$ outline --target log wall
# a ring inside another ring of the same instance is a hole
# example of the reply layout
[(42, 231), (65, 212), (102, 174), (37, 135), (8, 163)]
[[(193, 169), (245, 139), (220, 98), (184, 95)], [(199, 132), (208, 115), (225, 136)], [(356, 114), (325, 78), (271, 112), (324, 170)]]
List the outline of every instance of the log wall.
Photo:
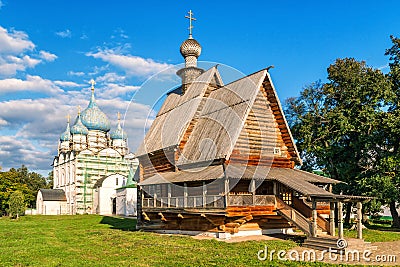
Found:
[(236, 163), (253, 166), (262, 165), (267, 166), (287, 168), (294, 168), (294, 162), (290, 161), (291, 156), (287, 146), (286, 145), (282, 131), (287, 130), (278, 122), (282, 119), (279, 117), (280, 113), (272, 108), (263, 87), (261, 87), (256, 98), (242, 130), (231, 154), (228, 162)]

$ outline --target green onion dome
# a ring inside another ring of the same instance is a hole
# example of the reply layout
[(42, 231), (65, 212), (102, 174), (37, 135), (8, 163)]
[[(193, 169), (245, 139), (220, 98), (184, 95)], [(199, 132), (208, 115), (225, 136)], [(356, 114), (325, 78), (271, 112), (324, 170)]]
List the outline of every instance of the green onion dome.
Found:
[(107, 117), (104, 112), (102, 112), (96, 103), (94, 95), (94, 89), (92, 86), (92, 95), (88, 106), (81, 114), (81, 119), (84, 126), (89, 130), (98, 130), (102, 131), (107, 132), (110, 130), (110, 123)]
[(70, 128), (70, 126), (69, 121), (68, 121), (66, 129), (61, 135), (60, 137), (60, 141), (69, 141), (71, 137)]
[(78, 115), (76, 119), (75, 124), (72, 126), (71, 131), (72, 134), (77, 134), (86, 135), (88, 134), (88, 130), (87, 127), (84, 126), (81, 120), (81, 116), (79, 112)]
[(114, 130), (110, 135), (110, 136), (113, 140), (116, 139), (123, 139), (123, 140), (127, 139), (127, 136), (125, 132), (122, 128), (120, 124), (120, 122), (118, 122), (118, 124), (117, 129)]

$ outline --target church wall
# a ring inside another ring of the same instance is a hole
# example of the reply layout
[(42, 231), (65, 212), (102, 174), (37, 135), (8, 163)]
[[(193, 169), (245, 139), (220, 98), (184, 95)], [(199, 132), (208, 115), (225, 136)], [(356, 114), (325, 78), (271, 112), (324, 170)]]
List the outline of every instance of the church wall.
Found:
[(97, 189), (98, 193), (98, 199), (96, 200), (97, 206), (94, 207), (94, 210), (98, 211), (99, 214), (104, 215), (108, 215), (115, 214), (117, 210), (113, 210), (113, 201), (116, 201), (117, 196), (116, 189), (122, 187), (125, 183), (126, 179), (127, 178), (119, 174), (111, 175), (104, 180), (101, 186)]
[(126, 216), (136, 216), (137, 214), (137, 188), (118, 188), (117, 191), (116, 196), (117, 194), (116, 207), (117, 215)]

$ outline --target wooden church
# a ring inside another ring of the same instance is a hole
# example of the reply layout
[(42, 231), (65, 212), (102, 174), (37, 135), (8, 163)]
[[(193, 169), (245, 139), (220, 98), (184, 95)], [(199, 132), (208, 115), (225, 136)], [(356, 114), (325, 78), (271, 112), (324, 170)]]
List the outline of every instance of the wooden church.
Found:
[(169, 92), (153, 123), (136, 153), (139, 160), (138, 229), (169, 233), (208, 234), (217, 237), (226, 237), (232, 235), (253, 235), (280, 231), (285, 233), (285, 229), (297, 228), (301, 230), (310, 238), (335, 236), (334, 211), (335, 204), (339, 209), (339, 238), (343, 238), (343, 217), (341, 206), (345, 201), (358, 201), (358, 208), (365, 199), (361, 197), (338, 195), (332, 193), (332, 186), (339, 181), (295, 169), (295, 165), (301, 165), (301, 160), (286, 120), (268, 69), (264, 69), (225, 85), (216, 66), (206, 70), (197, 67), (197, 60), (201, 52), (201, 46), (189, 33), (189, 38), (182, 43), (180, 51), (185, 60), (185, 67), (176, 72), (182, 79), (182, 85), (177, 89)]

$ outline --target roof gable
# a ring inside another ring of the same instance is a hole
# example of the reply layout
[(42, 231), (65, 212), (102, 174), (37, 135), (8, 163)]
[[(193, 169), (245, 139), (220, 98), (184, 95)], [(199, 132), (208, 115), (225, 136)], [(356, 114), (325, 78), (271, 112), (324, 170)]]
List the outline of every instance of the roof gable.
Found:
[(243, 127), (246, 118), (253, 104), (263, 80), (267, 73), (267, 70), (263, 70), (231, 83), (212, 92), (207, 99), (197, 122), (178, 160), (178, 165), (190, 164), (196, 162), (222, 158), (226, 158), (231, 152)]
[[(137, 151), (138, 156), (144, 155), (167, 148), (177, 149), (172, 164), (181, 168), (188, 164), (224, 159), (229, 162), (233, 158), (237, 159), (240, 153), (248, 159), (243, 163), (247, 164), (249, 158), (256, 164), (268, 165), (273, 163), (277, 166), (286, 168), (294, 166), (293, 162), (301, 162), (298, 153), (279, 100), (267, 69), (262, 70), (235, 81), (222, 87), (217, 87), (222, 83), (217, 69), (214, 67), (203, 73), (189, 88), (184, 95), (179, 95), (176, 89), (169, 94), (152, 125), (147, 133), (144, 141)], [(279, 148), (277, 154), (275, 148)]]
[(181, 95), (174, 91), (167, 95), (167, 97), (146, 135), (144, 140), (135, 153), (139, 156), (165, 148), (178, 145), (184, 134), (189, 124), (194, 117), (199, 108), (200, 103), (213, 80), (218, 83), (222, 83), (216, 67), (213, 67), (202, 74), (192, 83), (184, 95)]

